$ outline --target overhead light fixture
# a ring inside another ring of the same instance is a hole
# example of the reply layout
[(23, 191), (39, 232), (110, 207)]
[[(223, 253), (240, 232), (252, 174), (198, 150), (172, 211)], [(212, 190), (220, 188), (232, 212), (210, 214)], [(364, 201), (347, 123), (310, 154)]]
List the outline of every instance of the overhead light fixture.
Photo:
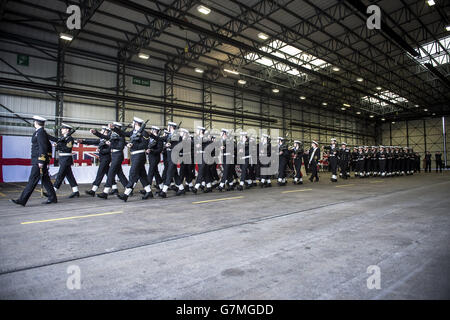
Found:
[(346, 107), (351, 107), (351, 105), (346, 103), (344, 103), (343, 106)]
[(429, 110), (425, 108), (424, 111), (427, 112)]
[(142, 59), (147, 60), (149, 59), (150, 55), (142, 52), (140, 52), (139, 54), (138, 52), (138, 57)]
[(279, 93), (279, 89), (277, 88), (273, 88), (272, 91), (274, 93)]
[(197, 67), (193, 70), (195, 70), (195, 72), (200, 73), (204, 73), (204, 70), (201, 68)]
[(332, 70), (336, 72), (340, 71), (340, 68), (336, 67), (333, 67)]
[(415, 107), (418, 108), (420, 106), (416, 104)]
[(270, 37), (266, 34), (261, 32), (260, 33), (259, 32), (257, 36), (259, 36), (257, 37), (263, 40), (266, 40)]
[(359, 77), (355, 79), (357, 80), (355, 81), (362, 82), (365, 80), (363, 78)]
[(434, 6), (435, 5), (435, 1), (433, 0), (427, 0), (428, 5), (430, 6)]
[(393, 124), (395, 124), (395, 121), (390, 122)]
[(357, 111), (356, 114), (360, 115), (362, 113), (359, 111)]
[(208, 15), (211, 11), (212, 10), (207, 7), (202, 5), (198, 5), (200, 6), (197, 6), (197, 11), (205, 15)]
[(300, 96), (301, 101), (302, 100), (305, 100), (307, 98), (304, 96)]
[(71, 41), (73, 40), (73, 36), (71, 34), (61, 33), (60, 34), (60, 38), (67, 41)]
[(323, 106), (327, 106), (327, 102), (323, 102), (322, 104)]
[(238, 82), (239, 84), (244, 85), (246, 84), (246, 80), (242, 79), (239, 79)]
[(235, 70), (225, 69), (224, 70), (225, 72), (237, 75), (239, 75), (239, 72)]
[(437, 115), (435, 114), (437, 113), (432, 113), (433, 116)]
[(383, 88), (379, 86), (376, 87), (377, 90), (381, 90)]
[(374, 115), (369, 115), (370, 118), (374, 118)]
[(347, 109), (344, 107), (342, 107), (341, 110), (345, 111)]
[(450, 31), (450, 25), (447, 25), (445, 29), (447, 30), (445, 31)]
[(385, 118), (381, 118), (381, 121), (385, 121), (386, 119)]

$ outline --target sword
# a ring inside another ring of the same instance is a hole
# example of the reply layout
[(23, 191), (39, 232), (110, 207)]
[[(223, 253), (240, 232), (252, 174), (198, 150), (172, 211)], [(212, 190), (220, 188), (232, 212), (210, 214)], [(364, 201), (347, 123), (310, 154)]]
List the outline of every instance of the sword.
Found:
[(41, 198), (43, 198), (43, 168), (40, 168), (40, 172), (41, 186), (40, 195), (41, 193)]

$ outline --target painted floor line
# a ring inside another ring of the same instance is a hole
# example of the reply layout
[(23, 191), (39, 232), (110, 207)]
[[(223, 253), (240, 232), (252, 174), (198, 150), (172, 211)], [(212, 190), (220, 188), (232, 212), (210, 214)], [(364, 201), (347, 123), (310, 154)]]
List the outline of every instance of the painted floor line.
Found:
[(239, 197), (235, 197), (223, 198), (215, 199), (200, 201), (192, 202), (192, 204), (198, 204), (212, 202), (228, 200), (239, 199), (245, 198), (242, 196), (237, 196)]
[(302, 189), (300, 190), (295, 190), (285, 191), (281, 192), (282, 194), (295, 192), (299, 192), (310, 191), (314, 189)]
[(343, 187), (354, 186), (354, 184), (347, 184), (345, 185), (339, 185), (335, 187)]
[(117, 214), (123, 213), (123, 211), (116, 211), (112, 212), (109, 212), (97, 214), (84, 215), (80, 216), (74, 216), (70, 217), (58, 218), (44, 220), (40, 220), (23, 222), (21, 223), (22, 225), (27, 224), (42, 223), (47, 222), (51, 222), (58, 221), (75, 219), (84, 218), (101, 216)]

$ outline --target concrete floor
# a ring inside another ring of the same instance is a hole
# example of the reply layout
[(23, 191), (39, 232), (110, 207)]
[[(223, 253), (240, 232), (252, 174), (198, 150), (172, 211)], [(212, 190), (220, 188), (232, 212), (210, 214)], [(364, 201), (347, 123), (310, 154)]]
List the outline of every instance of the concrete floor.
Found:
[[(324, 173), (320, 182), (263, 189), (183, 196), (143, 201), (135, 195), (126, 204), (114, 197), (106, 201), (84, 195), (78, 199), (65, 199), (70, 192), (69, 186), (63, 186), (57, 205), (43, 206), (38, 191), (25, 208), (14, 205), (6, 200), (17, 196), (23, 184), (3, 184), (0, 189), (0, 299), (450, 299), (450, 173), (432, 173), (403, 177), (355, 179), (332, 184)], [(81, 289), (69, 290), (66, 284), (68, 277), (67, 268), (74, 265), (81, 269)], [(381, 289), (367, 289), (367, 268), (373, 264), (380, 268)], [(199, 202), (223, 198), (233, 198), (221, 201)]]

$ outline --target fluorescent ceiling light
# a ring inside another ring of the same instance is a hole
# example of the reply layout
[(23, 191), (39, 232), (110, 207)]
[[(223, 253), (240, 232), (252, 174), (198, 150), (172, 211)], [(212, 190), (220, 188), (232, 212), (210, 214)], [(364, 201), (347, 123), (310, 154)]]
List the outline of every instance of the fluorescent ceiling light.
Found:
[(345, 111), (346, 109), (347, 108), (343, 107), (340, 109)]
[(345, 103), (344, 102), (343, 106), (348, 107), (350, 107), (352, 105)]
[(416, 104), (415, 107), (418, 108), (420, 106)]
[(379, 86), (375, 88), (378, 90), (381, 90), (383, 88)]
[(273, 88), (272, 91), (274, 93), (279, 93), (279, 89), (277, 88)]
[(145, 60), (149, 59), (150, 55), (142, 52), (140, 52), (139, 54), (138, 52), (138, 57)]
[(301, 101), (302, 100), (305, 100), (307, 98), (304, 96), (300, 96)]
[(447, 25), (445, 29), (447, 30), (445, 31), (450, 31), (450, 25)]
[(237, 75), (239, 75), (239, 72), (235, 70), (225, 69), (224, 70), (225, 72), (230, 73)]
[(373, 118), (375, 116), (373, 115), (369, 115), (370, 118)]
[(433, 0), (427, 0), (428, 5), (430, 6), (434, 6), (435, 5), (435, 1)]
[(211, 11), (212, 10), (207, 7), (202, 5), (198, 5), (200, 6), (197, 6), (197, 11), (203, 14), (208, 15)]
[(424, 111), (427, 112), (429, 110), (425, 108)]
[(437, 113), (432, 113), (433, 116), (437, 115), (435, 114)]
[(270, 37), (266, 34), (261, 32), (259, 33), (258, 34), (258, 38), (263, 39), (261, 40), (266, 40)]
[(340, 68), (336, 67), (333, 67), (332, 70), (336, 72), (340, 71)]
[(239, 79), (238, 82), (239, 84), (244, 85), (246, 84), (246, 80), (242, 79)]
[(327, 102), (323, 102), (322, 104), (323, 106), (327, 106)]
[(359, 77), (355, 79), (357, 80), (355, 81), (362, 82), (365, 80), (363, 78)]
[(196, 67), (194, 70), (196, 71), (194, 72), (200, 73), (204, 73), (204, 70), (201, 68)]
[(382, 121), (385, 121), (385, 118), (381, 118)]
[(395, 121), (390, 122), (393, 124), (395, 124)]
[(355, 113), (359, 115), (362, 113), (359, 111), (357, 112)]
[(60, 33), (60, 38), (67, 41), (71, 41), (73, 40), (73, 36), (69, 34), (64, 33)]

